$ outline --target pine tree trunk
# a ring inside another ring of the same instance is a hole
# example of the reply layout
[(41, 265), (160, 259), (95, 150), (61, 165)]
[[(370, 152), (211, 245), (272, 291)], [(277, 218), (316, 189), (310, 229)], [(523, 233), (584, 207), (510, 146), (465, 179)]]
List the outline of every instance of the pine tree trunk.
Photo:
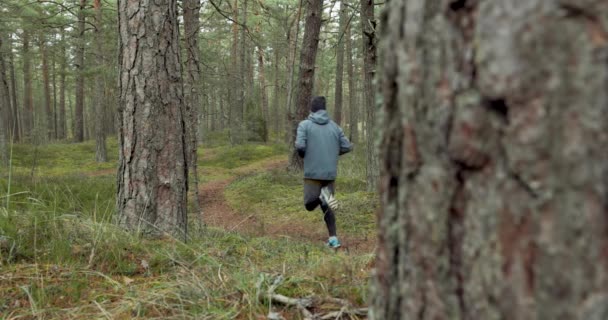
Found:
[(290, 169), (298, 171), (302, 169), (303, 165), (303, 161), (297, 154), (295, 147), (296, 132), (299, 121), (304, 120), (310, 111), (309, 104), (312, 96), (314, 80), (315, 64), (322, 21), (322, 14), (323, 0), (305, 0), (307, 5), (307, 14), (300, 58), (300, 64), (297, 88), (298, 92), (296, 100), (296, 113), (291, 126), (291, 142), (290, 146), (291, 150), (289, 165)]
[[(239, 27), (237, 23), (233, 23), (232, 28), (232, 45), (231, 58), (232, 64), (231, 68), (232, 74), (230, 82), (235, 84), (234, 92), (228, 92), (229, 104), (229, 118), (230, 138), (231, 144), (237, 144), (241, 143), (240, 139), (241, 135), (241, 121), (239, 120), (240, 110), (242, 103), (241, 99), (242, 83), (242, 78), (239, 55), (240, 54)], [(238, 6), (238, 0), (234, 0), (233, 9), (233, 19), (236, 21), (240, 21)]]
[[(94, 119), (95, 119), (94, 123), (96, 146), (96, 162), (107, 162), (107, 154), (106, 137), (104, 128), (105, 122), (105, 112), (104, 107), (106, 102), (104, 92), (105, 92), (104, 83), (105, 85), (103, 70), (100, 70), (96, 76), (95, 93), (94, 110), (95, 114)], [(103, 40), (101, 29), (102, 28), (103, 18), (101, 4), (101, 0), (94, 0), (95, 16), (95, 34), (94, 38), (96, 54), (95, 52), (97, 66), (99, 67), (104, 65), (102, 40)]]
[(239, 19), (241, 24), (240, 28), (239, 45), (239, 69), (237, 77), (237, 113), (238, 123), (236, 127), (236, 131), (234, 133), (236, 136), (235, 143), (243, 143), (247, 135), (248, 121), (245, 117), (246, 105), (246, 96), (247, 88), (246, 80), (248, 77), (247, 57), (249, 53), (247, 49), (247, 34), (245, 28), (247, 21), (247, 10), (248, 0), (242, 0), (243, 6), (241, 12), (241, 19)]
[(224, 111), (226, 110), (225, 106), (225, 102), (230, 100), (228, 100), (220, 97), (219, 102), (219, 108), (217, 117), (219, 118), (219, 123), (220, 127), (217, 129), (224, 130), (227, 126), (227, 122), (229, 122), (229, 117), (225, 117), (226, 112)]
[(273, 108), (273, 132), (278, 136), (280, 128), (279, 124), (280, 114), (279, 102), (282, 91), (281, 80), (281, 76), (279, 68), (280, 60), (280, 52), (277, 45), (273, 50), (274, 52), (274, 59), (273, 63), (274, 67), (274, 84), (272, 110)]
[(117, 186), (117, 207), (119, 215), (119, 224), (130, 231), (154, 236), (167, 233), (185, 240), (187, 233), (187, 152), (183, 98), (183, 86), (179, 53), (179, 36), (177, 0), (145, 3), (120, 0), (118, 4), (120, 45), (120, 80), (119, 121), (120, 125), (119, 144), (119, 168)]
[(76, 75), (75, 109), (74, 128), (74, 139), (76, 142), (80, 142), (84, 141), (84, 73), (85, 35), (85, 17), (84, 12), (87, 0), (80, 0), (78, 15), (77, 32), (75, 61)]
[[(260, 91), (260, 102), (262, 109), (262, 114), (263, 114), (265, 130), (267, 130), (269, 122), (269, 110), (268, 99), (266, 91), (265, 68), (264, 63), (265, 65), (264, 58), (264, 52), (262, 48), (258, 47), (258, 65), (259, 69), (258, 71)], [(264, 135), (264, 141), (267, 142), (267, 135)]]
[(46, 116), (46, 129), (45, 136), (48, 140), (52, 139), (53, 125), (53, 120), (51, 104), (51, 94), (49, 74), (48, 57), (48, 49), (46, 45), (46, 41), (42, 35), (39, 42), (40, 46), (42, 61), (42, 76), (43, 80), (44, 102), (44, 108)]
[(0, 166), (7, 165), (9, 160), (8, 149), (8, 134), (10, 131), (10, 121), (9, 117), (11, 112), (9, 89), (8, 81), (6, 72), (5, 55), (5, 49), (6, 43), (3, 37), (3, 34), (0, 34)]
[[(287, 142), (291, 141), (292, 135), (291, 131), (293, 126), (293, 122), (295, 118), (294, 108), (292, 104), (294, 88), (295, 63), (296, 59), (297, 47), (299, 35), (301, 14), (304, 0), (300, 0), (298, 8), (294, 22), (287, 31), (287, 37), (289, 46), (286, 59), (287, 73), (289, 77), (286, 102), (287, 114), (286, 120), (288, 121), (288, 125), (285, 126), (285, 139)], [(292, 33), (296, 35), (292, 37)]]
[(374, 15), (374, 0), (361, 0), (361, 18), (364, 61), (363, 69), (364, 71), (364, 105), (366, 113), (366, 135), (367, 153), (366, 170), (368, 191), (376, 191), (379, 171), (378, 152), (375, 143), (375, 89), (373, 84), (373, 80), (375, 76), (376, 62), (376, 44), (377, 40), (375, 35), (376, 23)]
[(33, 95), (32, 86), (31, 58), (30, 49), (29, 51), (30, 40), (29, 31), (24, 29), (22, 37), (23, 42), (22, 51), (23, 62), (24, 100), (23, 116), (24, 122), (24, 133), (31, 139), (33, 139), (34, 121)]
[(12, 117), (13, 121), (10, 128), (12, 137), (15, 142), (21, 141), (22, 133), (22, 126), (20, 120), (20, 115), (18, 106), (17, 95), (17, 90), (15, 70), (14, 57), (11, 46), (9, 41), (9, 48), (8, 55), (9, 59), (10, 77), (11, 77), (10, 84), (11, 95), (12, 111)]
[(349, 125), (349, 130), (350, 128), (349, 136), (351, 143), (357, 143), (359, 134), (358, 127), (359, 118), (358, 117), (358, 111), (355, 94), (356, 93), (355, 82), (355, 77), (353, 67), (353, 59), (352, 36), (351, 32), (352, 26), (352, 21), (347, 28), (346, 35), (346, 63), (348, 78), (348, 101), (350, 118)]
[(344, 0), (340, 2), (338, 38), (339, 36), (336, 52), (337, 58), (336, 64), (335, 87), (335, 109), (333, 119), (336, 123), (340, 125), (342, 121), (343, 89), (343, 80), (344, 58), (344, 44), (346, 32), (345, 27), (346, 21), (348, 17), (346, 15), (346, 7), (343, 2)]
[(64, 31), (62, 28), (61, 33), (61, 49), (60, 72), (60, 77), (59, 106), (58, 138), (63, 139), (67, 138), (66, 105), (66, 78), (67, 56), (66, 47), (64, 41)]
[(57, 81), (56, 77), (57, 73), (56, 68), (57, 61), (56, 54), (55, 50), (53, 50), (51, 61), (51, 80), (53, 97), (52, 98), (53, 103), (52, 106), (52, 139), (56, 140), (58, 139), (57, 118), (58, 115), (57, 110)]
[(390, 0), (382, 24), (385, 28), (382, 48), (383, 74), (381, 85), (383, 95), (381, 200), (383, 209), (379, 217), (380, 236), (371, 319), (608, 319), (608, 218), (606, 206), (608, 202), (608, 101), (606, 57), (608, 6), (606, 2), (529, 0), (482, 1)]
[(253, 100), (254, 94), (254, 65), (253, 61), (256, 56), (256, 48), (251, 42), (248, 35), (246, 30), (244, 30), (245, 34), (245, 40), (246, 56), (245, 54), (246, 60), (246, 70), (245, 89), (246, 105)]
[(200, 51), (198, 43), (199, 29), (200, 0), (183, 0), (183, 9), (186, 49), (186, 64), (187, 74), (184, 89), (184, 94), (186, 114), (185, 128), (187, 141), (188, 153), (187, 160), (195, 196), (194, 203), (195, 212), (200, 221), (203, 221), (202, 212), (200, 206), (201, 199), (199, 194), (197, 162), (198, 134), (197, 132), (200, 102), (199, 86), (201, 77), (200, 64)]

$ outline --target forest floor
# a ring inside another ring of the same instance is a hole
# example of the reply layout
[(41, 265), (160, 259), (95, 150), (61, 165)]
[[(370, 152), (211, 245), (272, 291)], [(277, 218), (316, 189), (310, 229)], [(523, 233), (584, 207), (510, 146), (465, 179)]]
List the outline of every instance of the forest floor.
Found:
[[(268, 319), (273, 312), (287, 319), (304, 319), (306, 312), (335, 319), (363, 319), (369, 276), (373, 263), (375, 240), (374, 212), (377, 205), (376, 195), (365, 192), (365, 179), (361, 175), (363, 154), (344, 159), (341, 164), (341, 177), (338, 181), (338, 198), (344, 207), (337, 213), (339, 233), (345, 247), (335, 252), (323, 246), (327, 236), (320, 210), (308, 213), (302, 206), (301, 175), (286, 172), (286, 147), (279, 145), (220, 146), (200, 149), (199, 174), (203, 228), (199, 216), (191, 210), (189, 231), (191, 239), (186, 243), (173, 239), (143, 239), (126, 233), (111, 224), (114, 209), (116, 157), (111, 154), (109, 163), (99, 164), (93, 162), (94, 144), (86, 143), (39, 146), (15, 145), (10, 174), (0, 171), (0, 267), (0, 319), (132, 319)], [(305, 309), (288, 303), (310, 303)], [(305, 299), (277, 302), (282, 297)], [(115, 148), (116, 140), (110, 140), (109, 150)]]

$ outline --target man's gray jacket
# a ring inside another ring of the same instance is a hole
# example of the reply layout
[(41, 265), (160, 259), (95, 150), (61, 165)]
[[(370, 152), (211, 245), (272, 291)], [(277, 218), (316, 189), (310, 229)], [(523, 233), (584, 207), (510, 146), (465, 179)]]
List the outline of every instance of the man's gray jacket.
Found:
[(308, 179), (325, 180), (335, 180), (337, 175), (337, 164), (339, 155), (347, 153), (351, 151), (353, 147), (349, 140), (345, 136), (342, 129), (334, 122), (330, 120), (326, 110), (320, 110), (314, 113), (311, 113), (307, 119), (300, 122), (297, 129), (297, 135), (295, 145), (297, 151), (304, 159), (304, 177)]

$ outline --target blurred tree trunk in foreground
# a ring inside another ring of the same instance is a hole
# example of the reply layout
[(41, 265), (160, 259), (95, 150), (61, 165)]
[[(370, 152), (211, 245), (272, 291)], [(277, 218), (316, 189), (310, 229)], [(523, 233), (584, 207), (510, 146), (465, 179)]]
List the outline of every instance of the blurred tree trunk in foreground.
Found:
[(379, 216), (380, 240), (371, 315), (375, 319), (608, 319), (608, 72), (607, 57), (608, 3), (604, 1), (569, 1), (527, 0), (489, 1), (389, 0), (382, 24), (385, 28), (382, 46), (383, 76), (379, 83), (383, 94), (383, 109), (380, 188), (383, 209)]

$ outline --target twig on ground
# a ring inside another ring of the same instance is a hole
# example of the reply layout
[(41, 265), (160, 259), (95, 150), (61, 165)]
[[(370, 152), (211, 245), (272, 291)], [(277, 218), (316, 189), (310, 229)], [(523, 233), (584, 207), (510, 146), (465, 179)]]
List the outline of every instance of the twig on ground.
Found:
[[(367, 315), (368, 309), (366, 308), (354, 308), (348, 300), (331, 297), (318, 297), (312, 296), (304, 298), (296, 298), (288, 297), (284, 295), (275, 293), (275, 291), (282, 282), (284, 278), (280, 275), (274, 279), (273, 283), (268, 288), (266, 295), (262, 294), (262, 287), (265, 277), (262, 273), (259, 280), (256, 284), (259, 299), (267, 299), (271, 305), (274, 303), (296, 307), (302, 314), (305, 320), (318, 320), (341, 319), (345, 316), (349, 316), (349, 318)], [(325, 303), (329, 303), (340, 306), (340, 310), (330, 312), (323, 314), (315, 314), (308, 309), (311, 308), (316, 304), (322, 304)]]
[(252, 214), (248, 216), (244, 219), (232, 227), (231, 228), (229, 231), (233, 231), (237, 228), (242, 224), (253, 217), (254, 217), (254, 214)]

